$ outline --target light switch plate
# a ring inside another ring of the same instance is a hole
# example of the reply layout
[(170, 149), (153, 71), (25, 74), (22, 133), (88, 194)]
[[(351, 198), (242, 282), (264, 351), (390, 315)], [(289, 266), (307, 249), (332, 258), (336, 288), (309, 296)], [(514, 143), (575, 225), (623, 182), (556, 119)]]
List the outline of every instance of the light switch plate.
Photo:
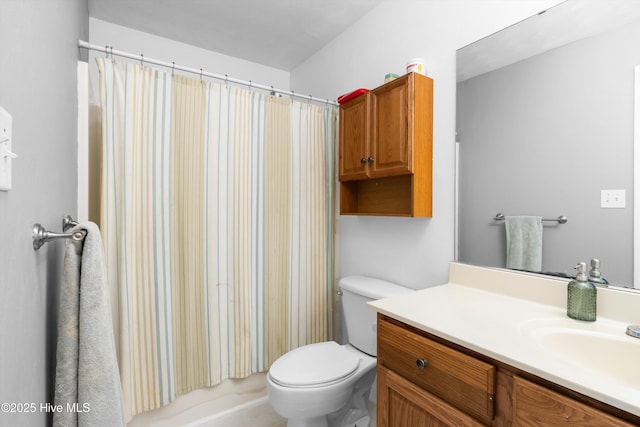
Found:
[(13, 156), (15, 156), (12, 151), (12, 117), (4, 108), (0, 107), (0, 191), (8, 191), (12, 188), (11, 175), (11, 165)]
[(601, 208), (626, 208), (626, 191), (623, 189), (613, 189), (611, 190), (601, 190)]

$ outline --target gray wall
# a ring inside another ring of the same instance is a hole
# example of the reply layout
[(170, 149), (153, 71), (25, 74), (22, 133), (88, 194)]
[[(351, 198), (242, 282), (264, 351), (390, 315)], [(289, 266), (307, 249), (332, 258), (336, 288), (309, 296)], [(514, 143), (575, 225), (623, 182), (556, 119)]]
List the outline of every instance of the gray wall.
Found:
[[(640, 22), (608, 34), (583, 40), (458, 84), (457, 127), (460, 144), (460, 172), (459, 259), (464, 262), (501, 267), (505, 267), (506, 243), (504, 223), (491, 221), (498, 211), (508, 215), (539, 215), (552, 218), (565, 214), (569, 220), (564, 226), (545, 223), (543, 234), (543, 271), (571, 273), (576, 263), (596, 257), (602, 260), (604, 276), (614, 283), (633, 285), (633, 119), (634, 67), (640, 63), (640, 51), (637, 46), (640, 35)], [(600, 193), (601, 189), (626, 189), (626, 209), (600, 209)]]
[(86, 0), (1, 0), (0, 5), (0, 105), (13, 116), (13, 151), (20, 156), (13, 161), (13, 189), (9, 192), (0, 192), (0, 402), (38, 404), (36, 414), (9, 414), (0, 412), (0, 426), (46, 426), (49, 414), (39, 411), (39, 404), (50, 400), (55, 352), (55, 335), (59, 282), (62, 264), (62, 243), (50, 243), (36, 252), (31, 245), (31, 228), (38, 221), (49, 229), (60, 231), (62, 216), (76, 213), (77, 170), (76, 161), (77, 136), (76, 63), (78, 56), (77, 39), (88, 37), (88, 10)]

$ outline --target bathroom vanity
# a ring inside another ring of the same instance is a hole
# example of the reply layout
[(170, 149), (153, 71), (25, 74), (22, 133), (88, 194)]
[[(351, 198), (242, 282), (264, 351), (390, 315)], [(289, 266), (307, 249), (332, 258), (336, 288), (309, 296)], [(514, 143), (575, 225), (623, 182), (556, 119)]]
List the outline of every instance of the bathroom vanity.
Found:
[(566, 317), (566, 281), (508, 271), (451, 263), (449, 284), (369, 303), (378, 313), (378, 356), (377, 425), (382, 427), (455, 425), (476, 426), (544, 425), (615, 426), (640, 425), (640, 375), (634, 372), (633, 364), (640, 353), (640, 339), (629, 337), (625, 333), (627, 323), (640, 323), (640, 294), (609, 289), (598, 289), (599, 314), (597, 322), (581, 322)]

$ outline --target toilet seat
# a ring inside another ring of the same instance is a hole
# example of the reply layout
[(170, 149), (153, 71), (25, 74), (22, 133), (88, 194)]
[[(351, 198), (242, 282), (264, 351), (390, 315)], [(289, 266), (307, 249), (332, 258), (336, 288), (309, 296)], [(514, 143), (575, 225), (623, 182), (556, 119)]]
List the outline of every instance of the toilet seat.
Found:
[(287, 387), (314, 387), (332, 384), (343, 380), (356, 372), (361, 359), (358, 355), (347, 350), (334, 341), (330, 341), (303, 346), (286, 353), (274, 362), (269, 371), (270, 378), (279, 385)]

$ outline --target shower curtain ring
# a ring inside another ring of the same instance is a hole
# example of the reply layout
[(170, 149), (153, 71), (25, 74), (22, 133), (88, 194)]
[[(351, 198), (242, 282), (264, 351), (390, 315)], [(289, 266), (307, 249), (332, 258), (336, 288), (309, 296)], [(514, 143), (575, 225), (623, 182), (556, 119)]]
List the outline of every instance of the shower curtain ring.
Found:
[(228, 87), (228, 76), (229, 75), (225, 74), (225, 86)]
[(108, 47), (110, 46), (106, 45), (105, 46), (105, 59), (108, 59), (109, 57)]
[(204, 69), (200, 68), (200, 80), (202, 80), (203, 76), (203, 70)]
[(140, 64), (142, 68), (143, 66), (143, 57), (144, 59), (142, 52), (140, 55)]
[(175, 70), (175, 61), (172, 61), (172, 77), (174, 76)]
[(110, 56), (112, 61), (114, 61), (113, 50), (113, 46), (110, 46)]

